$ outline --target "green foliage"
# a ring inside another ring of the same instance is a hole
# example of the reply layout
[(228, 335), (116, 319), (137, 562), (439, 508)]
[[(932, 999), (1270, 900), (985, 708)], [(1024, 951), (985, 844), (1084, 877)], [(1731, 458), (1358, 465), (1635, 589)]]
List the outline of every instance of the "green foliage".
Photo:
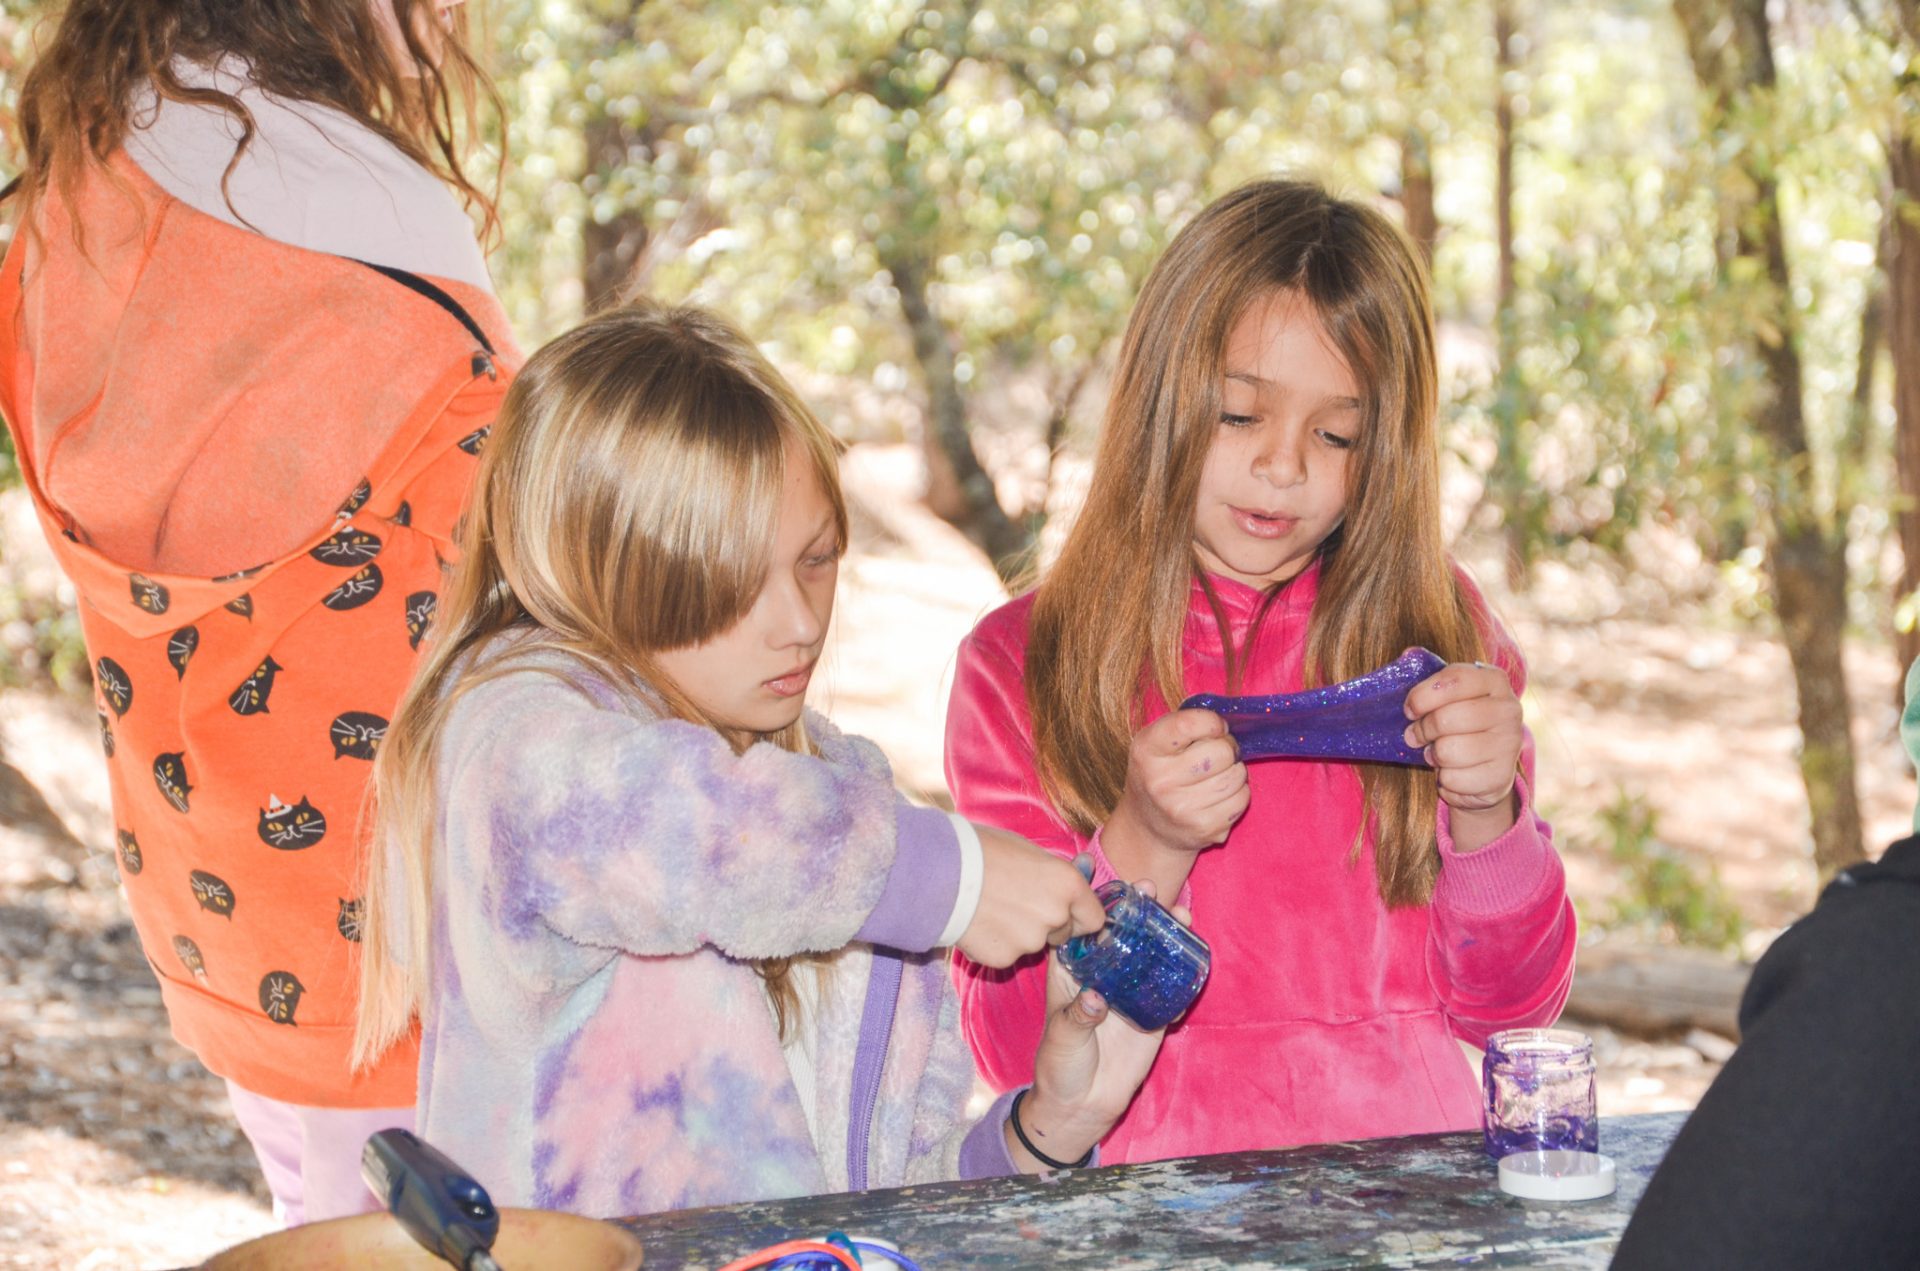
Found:
[[(1488, 337), (1495, 322), (1491, 0), (1194, 0), (1089, 4), (1058, 0), (824, 0), (778, 4), (504, 0), (498, 47), (513, 125), (504, 290), (522, 333), (537, 340), (580, 314), (583, 235), (628, 222), (644, 230), (641, 287), (726, 308), (785, 361), (891, 398), (914, 392), (914, 352), (887, 270), (890, 259), (922, 264), (966, 390), (986, 375), (1033, 373), (1054, 387), (1078, 384), (1112, 352), (1137, 286), (1171, 233), (1206, 200), (1250, 177), (1281, 170), (1318, 175), (1346, 193), (1393, 202), (1408, 137), (1429, 149), (1438, 185), (1435, 303), (1443, 323)], [(1488, 494), (1541, 554), (1588, 542), (1621, 554), (1634, 527), (1657, 522), (1689, 533), (1715, 561), (1751, 546), (1787, 472), (1757, 442), (1750, 424), (1765, 380), (1739, 349), (1777, 303), (1760, 282), (1725, 270), (1731, 227), (1719, 215), (1736, 146), (1761, 146), (1783, 180), (1797, 283), (1789, 303), (1805, 361), (1818, 514), (1882, 541), (1892, 498), (1885, 391), (1862, 419), (1851, 409), (1861, 303), (1873, 275), (1883, 132), (1896, 95), (1884, 39), (1849, 10), (1783, 31), (1778, 94), (1714, 133), (1703, 129), (1692, 69), (1667, 0), (1517, 1), (1520, 57), (1506, 84), (1516, 102), (1516, 303), (1511, 366), (1456, 370), (1448, 385), (1448, 444), (1469, 457), (1500, 435), (1518, 470), (1495, 474)], [(1856, 553), (1870, 584), (1880, 554)]]
[(20, 477), (11, 431), (4, 427), (4, 422), (0, 420), (0, 492), (18, 484)]
[(1717, 872), (1710, 866), (1704, 870), (1659, 840), (1656, 815), (1644, 797), (1622, 788), (1600, 813), (1596, 847), (1620, 869), (1622, 892), (1615, 902), (1610, 925), (1641, 927), (1680, 943), (1736, 951), (1746, 930), (1746, 920), (1721, 886)]
[[(1671, 0), (1510, 0), (1517, 57), (1502, 83), (1514, 102), (1515, 305), (1496, 332), (1493, 0), (647, 0), (496, 0), (481, 6), (506, 110), (504, 134), (483, 141), (510, 154), (494, 272), (521, 340), (535, 345), (580, 318), (602, 253), (650, 294), (717, 305), (833, 398), (891, 407), (827, 413), (851, 437), (916, 417), (922, 380), (889, 265), (910, 262), (925, 279), (965, 394), (1020, 377), (1042, 389), (1024, 417), (975, 418), (976, 430), (1011, 435), (1002, 456), (1036, 440), (1067, 394), (1101, 382), (1139, 284), (1172, 233), (1206, 201), (1248, 178), (1280, 171), (1315, 175), (1348, 194), (1396, 206), (1406, 146), (1431, 156), (1440, 229), (1433, 266), (1436, 311), (1458, 350), (1445, 375), (1446, 442), (1475, 471), (1502, 454), (1506, 469), (1486, 474), (1488, 499), (1535, 556), (1596, 547), (1623, 555), (1636, 526), (1680, 529), (1736, 573), (1784, 496), (1808, 487), (1812, 514), (1854, 536), (1855, 618), (1890, 623), (1883, 550), (1895, 501), (1888, 378), (1856, 409), (1861, 308), (1873, 281), (1885, 162), (1880, 139), (1920, 107), (1887, 0), (1791, 7), (1776, 29), (1777, 90), (1707, 123)], [(1751, 426), (1766, 383), (1749, 350), (1752, 333), (1777, 327), (1783, 304), (1804, 362), (1811, 455), (1798, 467), (1775, 461)], [(1743, 191), (1738, 159), (1753, 154), (1780, 180), (1793, 294), (1735, 268), (1726, 206)], [(44, 0), (0, 3), (0, 112), (9, 106)]]
[(91, 694), (91, 673), (77, 612), (67, 600), (25, 589), (10, 575), (0, 571), (0, 685), (19, 687), (50, 683), (60, 691), (83, 701)]
[[(869, 377), (881, 391), (899, 392), (913, 356), (891, 287), (888, 260), (923, 263), (956, 343), (962, 382), (991, 362), (1033, 365), (1074, 376), (1117, 335), (1141, 276), (1177, 224), (1244, 165), (1217, 162), (1227, 113), (1215, 100), (1215, 57), (1181, 55), (1230, 5), (918, 4), (831, 0), (827, 3), (651, 5), (629, 23), (589, 19), (591, 6), (511, 5), (507, 28), (540, 23), (510, 44), (523, 60), (510, 82), (518, 152), (545, 155), (510, 194), (515, 214), (537, 200), (548, 215), (518, 215), (522, 256), (543, 262), (534, 286), (509, 279), (510, 303), (539, 332), (567, 324), (585, 298), (553, 283), (586, 223), (638, 217), (651, 233), (643, 283), (659, 296), (701, 299), (728, 309), (783, 357), (833, 375)], [(577, 134), (617, 135), (616, 162), (586, 167)], [(556, 192), (554, 175), (578, 174), (577, 195)]]

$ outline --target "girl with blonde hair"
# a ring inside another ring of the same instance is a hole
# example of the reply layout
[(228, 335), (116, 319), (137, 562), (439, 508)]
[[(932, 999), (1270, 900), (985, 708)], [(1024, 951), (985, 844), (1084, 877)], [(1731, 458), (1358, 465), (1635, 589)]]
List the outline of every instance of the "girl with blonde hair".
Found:
[(1014, 1130), (1056, 1159), (1080, 1159), (1111, 1126), (1157, 1052), (1159, 1034), (1142, 1034), (1055, 975), (1029, 1060), (1033, 1083), (1012, 1123), (1008, 1097), (971, 1125), (962, 1119), (973, 1076), (940, 946), (956, 943), (977, 964), (997, 967), (1105, 921), (1099, 902), (1075, 868), (1017, 837), (904, 801), (879, 751), (802, 706), (825, 639), (847, 527), (832, 438), (748, 340), (709, 313), (644, 305), (601, 315), (535, 353), (514, 385), (490, 440), (433, 647), (390, 729), (377, 766), (379, 855), (371, 862), (358, 1055), (368, 1063), (421, 1022), (420, 1133), (472, 1169), (497, 1201), (606, 1216), (1041, 1168)]
[[(1021, 833), (1063, 857), (1091, 850), (1104, 876), (1143, 876), (1190, 904), (1213, 953), (1213, 976), (1103, 1150), (1112, 1162), (1463, 1128), (1478, 1124), (1477, 1081), (1455, 1040), (1478, 1044), (1494, 1029), (1552, 1021), (1569, 990), (1575, 933), (1560, 860), (1532, 804), (1533, 749), (1517, 702), (1526, 674), (1518, 652), (1443, 546), (1439, 507), (1434, 336), (1424, 273), (1403, 235), (1375, 211), (1299, 181), (1266, 180), (1212, 203), (1177, 235), (1147, 280), (1126, 331), (1086, 505), (1039, 587), (984, 618), (961, 648), (948, 721), (946, 773), (962, 813)], [(1410, 646), (1427, 646), (1452, 664), (1409, 695), (1407, 744), (1424, 748), (1433, 770), (1279, 759), (1247, 766), (1218, 714), (1172, 708), (1193, 693), (1272, 695), (1337, 683), (1389, 663)], [(1022, 1080), (1043, 1012), (1043, 969), (1027, 962), (1010, 974), (961, 959), (955, 964), (968, 1036), (988, 1081), (1003, 1089)]]
[(19, 101), (24, 167), (7, 206), (15, 225), (0, 282), (0, 405), (49, 544), (75, 587), (96, 688), (125, 902), (160, 986), (175, 1037), (221, 1077), (287, 1224), (371, 1208), (358, 1157), (370, 1131), (411, 1124), (416, 1059), (411, 1039), (359, 1072), (349, 1066), (360, 919), (360, 816), (373, 754), (415, 663), (480, 447), (518, 359), (469, 215), (493, 219), (483, 177), (465, 163), (468, 122), (492, 94), (466, 49), (466, 6), (438, 0), (68, 0), (41, 37)]

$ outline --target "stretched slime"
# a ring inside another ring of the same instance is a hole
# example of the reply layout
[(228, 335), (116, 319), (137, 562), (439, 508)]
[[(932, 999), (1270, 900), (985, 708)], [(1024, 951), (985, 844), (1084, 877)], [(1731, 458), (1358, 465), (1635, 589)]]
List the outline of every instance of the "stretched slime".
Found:
[(1402, 736), (1409, 722), (1404, 713), (1405, 699), (1414, 686), (1445, 668), (1446, 662), (1428, 649), (1415, 647), (1384, 667), (1341, 683), (1295, 693), (1261, 696), (1193, 695), (1181, 707), (1205, 709), (1223, 716), (1244, 760), (1282, 757), (1429, 766), (1421, 750), (1407, 745)]

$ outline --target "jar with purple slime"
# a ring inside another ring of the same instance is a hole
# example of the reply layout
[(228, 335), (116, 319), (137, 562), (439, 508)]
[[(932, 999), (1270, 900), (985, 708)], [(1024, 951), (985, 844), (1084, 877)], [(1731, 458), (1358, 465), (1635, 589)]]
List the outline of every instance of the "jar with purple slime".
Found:
[(1598, 1152), (1598, 1129), (1596, 1079), (1591, 1038), (1574, 1030), (1529, 1028), (1498, 1031), (1488, 1039), (1482, 1066), (1484, 1100), (1483, 1119), (1486, 1152), (1495, 1161), (1515, 1152), (1554, 1151)]
[(1151, 1031), (1171, 1023), (1194, 1002), (1210, 971), (1210, 947), (1157, 902), (1121, 880), (1111, 880), (1095, 890), (1107, 913), (1107, 923), (1099, 932), (1070, 939), (1057, 949), (1058, 959), (1083, 987), (1094, 989), (1104, 997), (1112, 1010), (1143, 1030)]

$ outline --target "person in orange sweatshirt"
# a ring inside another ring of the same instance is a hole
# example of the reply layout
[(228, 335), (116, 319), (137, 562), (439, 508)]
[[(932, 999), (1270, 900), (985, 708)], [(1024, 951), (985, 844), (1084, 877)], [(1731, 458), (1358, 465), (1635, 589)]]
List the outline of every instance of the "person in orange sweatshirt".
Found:
[(11, 241), (0, 276), (0, 399), (24, 481), (61, 565), (73, 582), (93, 670), (124, 895), (178, 1039), (223, 1079), (287, 1224), (370, 1209), (356, 1163), (370, 1131), (412, 1124), (417, 1055), (410, 1043), (359, 1074), (347, 1062), (356, 1013), (363, 805), (371, 763), (431, 626), (454, 531), (494, 415), (520, 359), (488, 277), (467, 208), (492, 209), (469, 178), (448, 124), (486, 85), (463, 46), (464, 9), (420, 0), (174, 0), (71, 0), (23, 85), (20, 114), (27, 164), (10, 200)]

